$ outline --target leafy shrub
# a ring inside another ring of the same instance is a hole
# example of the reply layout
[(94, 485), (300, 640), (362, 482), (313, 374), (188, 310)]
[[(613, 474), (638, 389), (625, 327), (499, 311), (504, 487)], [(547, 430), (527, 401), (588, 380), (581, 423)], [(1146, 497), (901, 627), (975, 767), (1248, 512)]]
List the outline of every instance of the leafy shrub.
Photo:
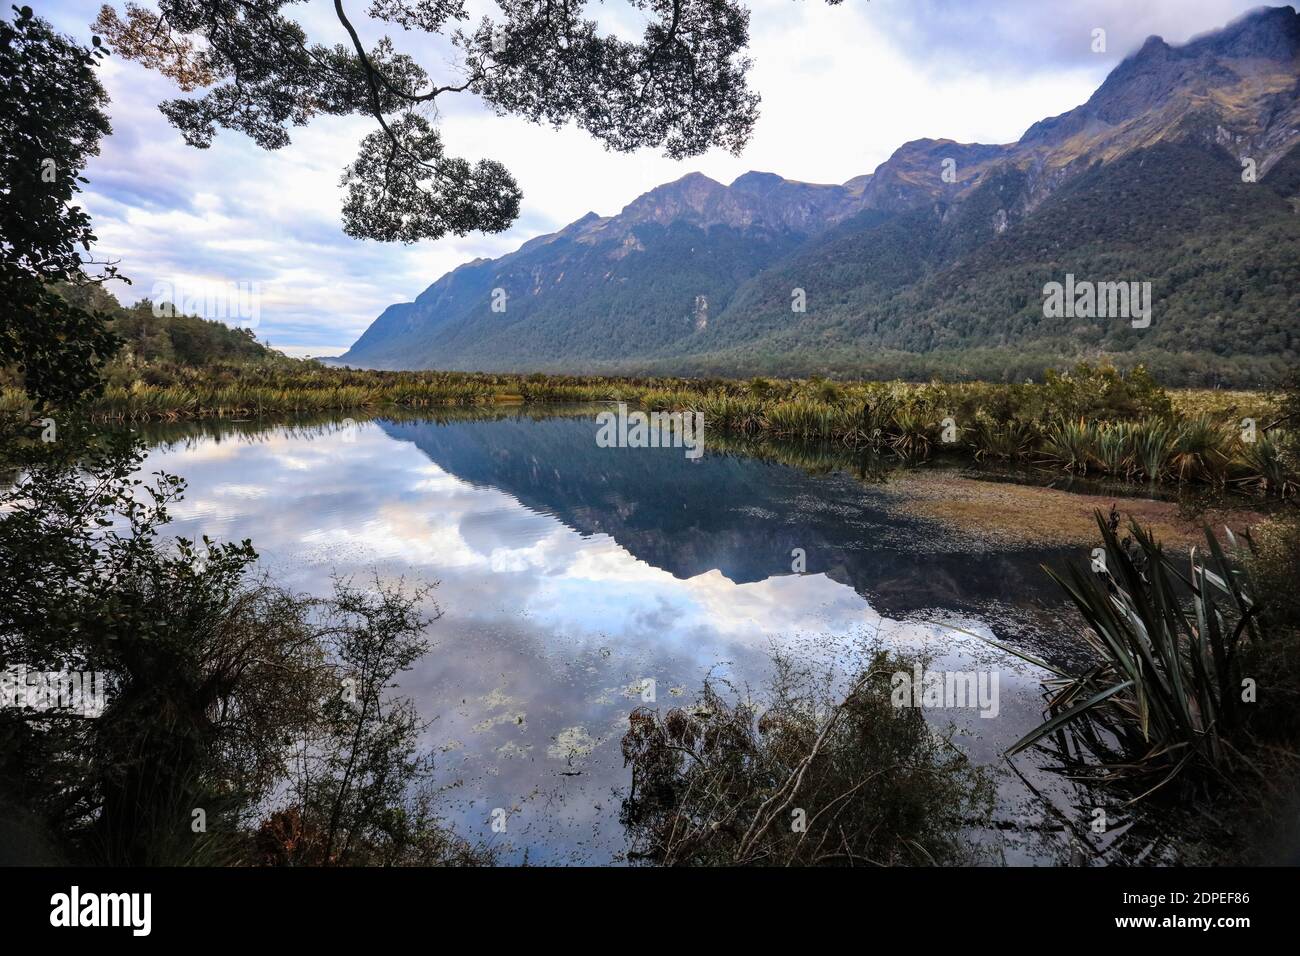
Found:
[[(96, 439), (69, 422), (55, 443), (28, 446), (22, 476), (0, 496), (0, 660), (37, 672), (96, 672), (103, 675), (106, 708), (92, 719), (76, 711), (0, 707), (0, 798), (42, 826), (69, 861), (123, 865), (255, 862), (254, 833), (271, 797), (292, 800), (289, 808), (322, 837), (315, 864), (462, 862), (482, 855), (443, 829), (413, 795), (432, 767), (415, 749), (422, 727), (410, 702), (390, 695), (393, 678), (424, 652), (422, 594), (380, 587), (367, 592), (338, 581), (331, 600), (292, 594), (253, 574), (252, 543), (167, 542), (158, 535), (185, 486), (179, 478), (159, 473), (149, 485), (135, 475), (144, 452), (125, 438)], [(201, 811), (204, 827), (191, 826)]]
[(707, 681), (694, 706), (660, 713), (642, 707), (633, 713), (621, 747), (633, 774), (632, 789), (619, 814), (632, 844), (631, 858), (669, 865), (880, 865), (972, 862), (976, 852), (961, 839), (962, 826), (991, 812), (992, 790), (988, 777), (953, 746), (950, 733), (937, 733), (926, 722), (919, 708), (897, 708), (891, 700), (890, 676), (899, 670), (910, 672), (911, 662), (879, 652), (842, 699), (836, 699), (826, 682), (778, 657), (770, 688), (761, 702)]

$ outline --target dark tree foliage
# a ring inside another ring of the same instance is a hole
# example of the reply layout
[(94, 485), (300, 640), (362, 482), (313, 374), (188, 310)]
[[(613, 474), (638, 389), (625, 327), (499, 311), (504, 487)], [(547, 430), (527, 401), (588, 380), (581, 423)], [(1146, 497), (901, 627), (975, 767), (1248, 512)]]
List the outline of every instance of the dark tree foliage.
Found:
[[(346, 168), (344, 176), (349, 188), (343, 211), (346, 231), (352, 236), (409, 243), (450, 233), (462, 235), (474, 230), (501, 231), (517, 217), (521, 195), (505, 168), (485, 160), (473, 165), (463, 159), (444, 156), (440, 134), (419, 114), (409, 114), (364, 138), (358, 159)], [(396, 156), (402, 156), (421, 172), (404, 175), (395, 169)]]
[(407, 30), (445, 34), (456, 54), (455, 77), (441, 84), (385, 36), (368, 49), (340, 0), (333, 7), (351, 43), (329, 46), (311, 42), (284, 0), (159, 0), (156, 12), (127, 2), (122, 13), (106, 5), (95, 24), (119, 54), (170, 76), (183, 91), (204, 90), (200, 97), (168, 100), (160, 108), (192, 146), (209, 147), (218, 127), (241, 131), (265, 149), (277, 149), (289, 143), (288, 128), (305, 125), (318, 115), (370, 115), (380, 127), (363, 139), (358, 159), (345, 169), (344, 231), (355, 237), (407, 242), (475, 231), (502, 231), (517, 218), (521, 193), (511, 174), (497, 161), (448, 158), (433, 122), (439, 97), (467, 91), (480, 97), (499, 115), (512, 114), (558, 127), (572, 122), (615, 151), (657, 146), (676, 159), (697, 155), (716, 145), (738, 152), (747, 142), (757, 117), (758, 97), (747, 85), (749, 11), (735, 0), (628, 0), (648, 21), (638, 43), (605, 34), (587, 14), (588, 0), (497, 0), (501, 15), (472, 24), (462, 0), (371, 0), (368, 17)]
[(233, 328), (221, 322), (183, 313), (167, 305), (156, 304), (146, 298), (125, 309), (110, 295), (104, 294), (104, 309), (110, 316), (109, 327), (122, 343), (114, 361), (103, 368), (105, 381), (110, 385), (117, 381), (130, 381), (144, 369), (162, 364), (172, 364), (198, 369), (220, 362), (237, 364), (250, 361), (273, 362), (280, 356), (257, 341), (253, 329)]
[[(11, 449), (23, 475), (0, 491), (0, 672), (7, 704), (0, 707), (0, 862), (58, 861), (114, 865), (237, 864), (427, 864), (485, 862), (486, 854), (458, 839), (437, 820), (429, 787), (432, 759), (417, 748), (422, 725), (410, 700), (394, 695), (395, 680), (425, 651), (426, 589), (411, 594), (378, 582), (364, 590), (337, 579), (332, 598), (314, 598), (281, 589), (256, 573), (252, 543), (167, 538), (168, 508), (182, 497), (184, 481), (165, 472), (139, 478), (144, 449), (123, 431), (102, 437), (75, 420), (60, 428), (59, 441)], [(98, 714), (69, 707), (12, 703), (7, 697), (34, 673), (99, 673), (104, 698)], [(43, 848), (14, 847), (16, 832)], [(23, 668), (21, 681), (8, 668)]]
[[(90, 156), (97, 154), (99, 139), (112, 131), (103, 110), (108, 98), (93, 72), (103, 51), (79, 47), (23, 6), (11, 20), (0, 20), (0, 304), (0, 365), (13, 365), (22, 372), (28, 393), (41, 404), (74, 401), (96, 384), (95, 366), (114, 350), (114, 337), (105, 329), (101, 315), (73, 304), (48, 288), (54, 281), (85, 282), (84, 254), (95, 239), (87, 212), (71, 203), (84, 180), (79, 174)], [(107, 265), (99, 280), (115, 274)]]

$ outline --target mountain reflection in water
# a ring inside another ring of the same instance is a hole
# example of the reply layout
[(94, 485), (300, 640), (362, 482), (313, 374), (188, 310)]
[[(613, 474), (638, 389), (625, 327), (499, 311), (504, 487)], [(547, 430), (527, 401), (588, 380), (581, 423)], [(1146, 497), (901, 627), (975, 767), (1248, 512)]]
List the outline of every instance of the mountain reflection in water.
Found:
[[(931, 655), (933, 668), (999, 668), (1002, 706), (992, 721), (965, 710), (942, 714), (963, 728), (961, 742), (977, 760), (991, 762), (1039, 718), (1038, 672), (944, 622), (1048, 654), (1071, 652), (1052, 627), (1062, 603), (1038, 564), (1064, 560), (1060, 552), (971, 550), (955, 536), (888, 509), (879, 490), (842, 471), (822, 475), (710, 448), (694, 462), (677, 449), (599, 448), (592, 414), (519, 415), (336, 423), (322, 427), (193, 425), (146, 429), (153, 448), (144, 469), (176, 472), (188, 481), (187, 497), (173, 509), (175, 535), (253, 540), (268, 571), (289, 587), (324, 594), (332, 573), (441, 582), (432, 596), (445, 614), (429, 628), (433, 649), (402, 682), (430, 720), (429, 744), (437, 752), (447, 820), (467, 835), (492, 840), (508, 862), (608, 862), (624, 848), (617, 807), (629, 781), (618, 746), (630, 711), (642, 703), (643, 680), (653, 677), (657, 707), (687, 703), (710, 674), (757, 687), (764, 681), (774, 648), (847, 676), (872, 641)], [(1031, 823), (1043, 814), (1015, 780), (1001, 785), (1001, 816)], [(1061, 847), (995, 836), (1009, 862), (1055, 858)], [(509, 811), (507, 833), (492, 834), (489, 818), (496, 807)], [(795, 548), (807, 555), (805, 573), (792, 572)]]

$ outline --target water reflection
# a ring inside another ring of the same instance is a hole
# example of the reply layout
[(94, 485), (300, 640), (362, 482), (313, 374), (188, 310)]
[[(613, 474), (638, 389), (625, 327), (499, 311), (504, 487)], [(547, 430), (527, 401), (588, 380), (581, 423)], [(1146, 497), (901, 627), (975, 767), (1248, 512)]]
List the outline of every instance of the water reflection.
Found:
[[(609, 861), (624, 847), (616, 812), (626, 777), (618, 747), (629, 710), (641, 703), (647, 677), (662, 707), (690, 697), (710, 672), (759, 683), (774, 646), (848, 674), (872, 640), (931, 654), (934, 668), (998, 667), (1002, 673), (1002, 707), (995, 721), (953, 711), (971, 753), (990, 761), (1039, 717), (1037, 675), (980, 641), (954, 633), (943, 621), (1059, 656), (1070, 652), (1047, 621), (1061, 605), (1036, 566), (1051, 553), (972, 553), (957, 540), (888, 510), (873, 486), (839, 472), (816, 476), (772, 462), (713, 451), (692, 462), (678, 449), (598, 448), (592, 415), (492, 414), (439, 420), (380, 420), (312, 427), (189, 426), (153, 431), (149, 468), (179, 473), (190, 483), (186, 499), (173, 509), (177, 535), (254, 540), (267, 568), (290, 587), (324, 594), (332, 572), (441, 582), (434, 596), (444, 613), (429, 634), (436, 646), (402, 685), (434, 721), (429, 742), (439, 753), (449, 821), (466, 833), (495, 840), (507, 862)], [(1021, 822), (1047, 819), (1014, 778), (1004, 786), (1004, 807)], [(1003, 834), (1001, 851), (1014, 862), (1059, 851), (1021, 845)], [(488, 819), (497, 807), (510, 812), (507, 834), (491, 835)], [(806, 573), (791, 573), (793, 549), (806, 553)]]

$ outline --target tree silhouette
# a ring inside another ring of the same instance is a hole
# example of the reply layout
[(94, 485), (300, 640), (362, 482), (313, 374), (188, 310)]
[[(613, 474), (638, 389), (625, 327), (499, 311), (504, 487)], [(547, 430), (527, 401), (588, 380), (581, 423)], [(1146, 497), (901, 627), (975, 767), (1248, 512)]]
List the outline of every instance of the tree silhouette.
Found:
[(455, 53), (454, 76), (438, 80), (385, 36), (367, 49), (342, 0), (334, 0), (334, 11), (351, 43), (329, 46), (311, 42), (284, 0), (159, 0), (156, 12), (127, 2), (122, 13), (105, 5), (94, 26), (119, 54), (169, 76), (183, 92), (204, 91), (200, 97), (168, 100), (160, 108), (191, 146), (208, 147), (219, 127), (243, 132), (266, 150), (287, 145), (290, 130), (321, 115), (373, 117), (379, 128), (363, 138), (357, 159), (345, 168), (344, 230), (353, 237), (405, 242), (507, 228), (518, 215), (521, 191), (506, 167), (488, 158), (474, 162), (446, 155), (436, 124), (438, 104), (456, 93), (475, 94), (499, 115), (511, 114), (557, 127), (572, 122), (614, 151), (659, 147), (674, 159), (697, 155), (716, 145), (738, 152), (747, 141), (757, 117), (758, 96), (747, 87), (749, 11), (735, 0), (628, 0), (648, 21), (637, 43), (602, 33), (596, 21), (586, 16), (587, 0), (498, 0), (499, 16), (472, 22), (463, 0), (370, 0), (368, 18), (406, 30), (446, 35)]
[[(95, 365), (112, 353), (116, 340), (105, 329), (102, 315), (70, 303), (50, 289), (53, 282), (86, 280), (87, 254), (94, 239), (88, 214), (72, 202), (84, 179), (79, 175), (90, 156), (98, 153), (98, 142), (111, 131), (103, 109), (108, 99), (94, 72), (101, 54), (98, 37), (90, 50), (58, 34), (28, 7), (14, 8), (13, 20), (0, 20), (0, 304), (0, 366), (13, 365), (22, 372), (26, 389), (39, 403), (73, 401), (97, 383)], [(101, 263), (100, 281), (116, 274), (112, 266)]]

